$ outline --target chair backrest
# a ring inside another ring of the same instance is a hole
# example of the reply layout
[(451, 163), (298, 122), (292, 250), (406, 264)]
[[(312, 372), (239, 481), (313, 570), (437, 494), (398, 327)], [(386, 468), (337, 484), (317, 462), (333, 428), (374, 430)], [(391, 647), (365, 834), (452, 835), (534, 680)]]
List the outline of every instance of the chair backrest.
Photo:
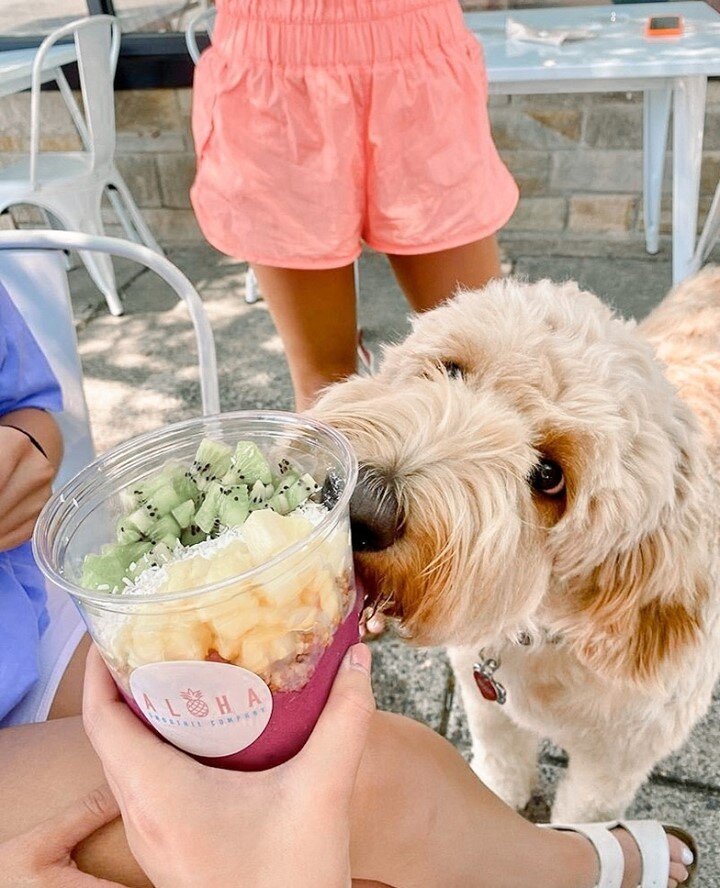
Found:
[(187, 26), (185, 34), (185, 38), (188, 51), (194, 64), (197, 64), (200, 56), (200, 52), (197, 41), (197, 32), (204, 28), (211, 40), (216, 18), (216, 9), (213, 7), (203, 9), (190, 19)]
[(215, 346), (211, 328), (199, 296), (190, 282), (169, 260), (144, 246), (116, 238), (96, 237), (74, 232), (44, 230), (0, 232), (0, 279), (23, 316), (47, 358), (62, 388), (65, 409), (59, 420), (65, 444), (65, 454), (56, 484), (61, 485), (94, 458), (94, 454), (67, 281), (61, 250), (93, 250), (133, 260), (156, 272), (187, 306), (196, 336), (203, 413), (211, 416), (220, 412)]
[(48, 35), (39, 47), (34, 61), (31, 100), (31, 180), (35, 185), (35, 165), (39, 147), (40, 117), (40, 92), (44, 59), (49, 49), (60, 40), (72, 35), (75, 43), (83, 106), (83, 112), (78, 108), (62, 74), (59, 79), (64, 97), (70, 104), (70, 110), (90, 155), (93, 169), (105, 168), (113, 162), (116, 140), (113, 84), (119, 51), (120, 29), (117, 19), (108, 15), (94, 15), (67, 24)]
[(61, 486), (95, 457), (78, 353), (66, 272), (62, 260), (62, 254), (44, 251), (13, 251), (0, 249), (0, 279), (46, 357), (62, 391), (63, 411), (57, 417), (64, 441), (64, 458), (56, 480), (56, 486)]

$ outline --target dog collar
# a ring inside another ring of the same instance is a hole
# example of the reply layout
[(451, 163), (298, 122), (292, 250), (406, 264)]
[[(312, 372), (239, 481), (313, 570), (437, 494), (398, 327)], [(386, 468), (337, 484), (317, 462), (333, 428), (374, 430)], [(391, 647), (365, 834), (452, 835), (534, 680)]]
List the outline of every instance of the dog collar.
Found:
[[(507, 699), (507, 689), (494, 677), (501, 665), (501, 659), (499, 655), (489, 657), (483, 649), (479, 651), (477, 662), (473, 664), (473, 676), (477, 687), (484, 699), (504, 705)], [(522, 631), (517, 634), (514, 644), (527, 648), (533, 644), (533, 638), (528, 632)], [(557, 644), (563, 639), (560, 633), (553, 634), (544, 629), (540, 631), (542, 639), (546, 644)]]
[(507, 697), (507, 692), (504, 686), (495, 679), (494, 674), (502, 664), (499, 658), (485, 656), (485, 652), (481, 650), (478, 655), (479, 659), (473, 666), (473, 674), (475, 682), (483, 698), (491, 702), (496, 702), (501, 705), (505, 704)]

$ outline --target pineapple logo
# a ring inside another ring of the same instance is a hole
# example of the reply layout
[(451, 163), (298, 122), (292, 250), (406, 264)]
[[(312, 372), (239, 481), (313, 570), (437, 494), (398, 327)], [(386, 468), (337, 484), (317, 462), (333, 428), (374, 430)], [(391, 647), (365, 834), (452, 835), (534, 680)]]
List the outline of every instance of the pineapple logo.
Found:
[(203, 692), (199, 690), (196, 691), (189, 689), (186, 691), (181, 691), (180, 695), (186, 702), (186, 706), (189, 713), (193, 716), (199, 718), (205, 718), (209, 713), (209, 708), (207, 704), (203, 699)]

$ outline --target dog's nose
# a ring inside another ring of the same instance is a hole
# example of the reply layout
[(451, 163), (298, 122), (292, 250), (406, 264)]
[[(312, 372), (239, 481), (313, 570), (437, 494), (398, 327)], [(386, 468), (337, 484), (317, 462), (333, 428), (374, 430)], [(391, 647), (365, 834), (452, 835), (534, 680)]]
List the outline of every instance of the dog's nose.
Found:
[(350, 513), (353, 550), (358, 551), (371, 552), (383, 550), (392, 545), (401, 533), (401, 519), (398, 499), (392, 484), (381, 472), (366, 465), (361, 465), (359, 469), (358, 480), (350, 502)]

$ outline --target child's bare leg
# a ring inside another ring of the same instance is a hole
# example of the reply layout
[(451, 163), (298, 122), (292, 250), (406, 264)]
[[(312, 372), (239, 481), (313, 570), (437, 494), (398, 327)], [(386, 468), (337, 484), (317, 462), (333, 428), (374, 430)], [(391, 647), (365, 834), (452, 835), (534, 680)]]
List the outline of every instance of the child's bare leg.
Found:
[(261, 289), (285, 349), (293, 384), (297, 410), (303, 410), (309, 407), (322, 388), (355, 372), (356, 366), (356, 300), (352, 265), (328, 270), (296, 270), (257, 265), (254, 268)]
[(471, 289), (480, 289), (491, 280), (501, 275), (500, 259), (496, 238), (493, 236), (459, 247), (432, 253), (413, 255), (389, 255), (388, 258), (399, 283), (412, 307), (418, 312), (432, 309), (450, 297), (459, 285)]

